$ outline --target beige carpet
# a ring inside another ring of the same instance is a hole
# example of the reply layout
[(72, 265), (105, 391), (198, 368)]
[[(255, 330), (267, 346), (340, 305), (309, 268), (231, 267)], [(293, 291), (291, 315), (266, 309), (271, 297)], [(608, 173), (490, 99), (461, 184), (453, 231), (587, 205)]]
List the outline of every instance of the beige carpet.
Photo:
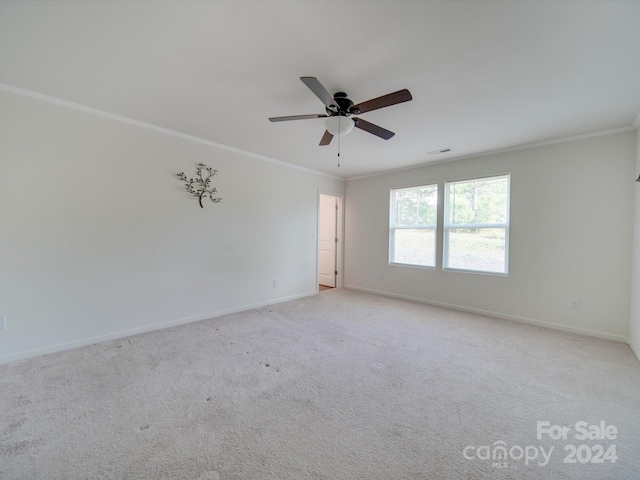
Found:
[[(334, 289), (303, 299), (179, 327), (0, 366), (0, 479), (297, 479), (640, 479), (640, 364), (626, 345), (341, 289)], [(577, 440), (575, 426), (582, 421), (598, 426), (603, 421), (617, 429), (616, 439)], [(537, 439), (537, 422), (571, 426), (566, 440)], [(591, 463), (603, 459), (596, 444), (605, 452), (615, 445), (617, 462)], [(507, 459), (484, 459), (500, 451), (500, 445), (507, 449)], [(540, 450), (554, 448), (546, 464)], [(567, 455), (577, 463), (563, 463)]]

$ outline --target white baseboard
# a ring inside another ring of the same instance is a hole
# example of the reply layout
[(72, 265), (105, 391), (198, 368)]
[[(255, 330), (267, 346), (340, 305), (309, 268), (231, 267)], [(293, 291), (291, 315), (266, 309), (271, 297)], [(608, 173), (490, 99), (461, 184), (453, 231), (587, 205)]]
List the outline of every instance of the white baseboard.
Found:
[(242, 306), (170, 321), (136, 328), (79, 340), (75, 341), (27, 351), (0, 357), (0, 364), (3, 364), (26, 359), (47, 354), (54, 353), (103, 342), (163, 329), (231, 314), (297, 299), (314, 295), (318, 292), (311, 292), (284, 297)]
[[(191, 317), (179, 319), (159, 324), (150, 325), (61, 344), (0, 357), (0, 364), (8, 363), (29, 358), (122, 338), (222, 316), (261, 307), (315, 295), (317, 291), (306, 293), (250, 304)], [(627, 343), (640, 362), (640, 349), (628, 338), (603, 332), (577, 328), (538, 320), (442, 302), (349, 285), (344, 285), (344, 289), (349, 289), (446, 308), (524, 323), (537, 326), (591, 336), (625, 343)]]
[[(471, 313), (475, 313), (480, 315), (509, 320), (513, 321), (551, 329), (574, 333), (626, 343), (629, 343), (629, 339), (623, 336), (611, 334), (604, 332), (578, 328), (549, 322), (490, 311), (480, 309), (415, 297), (349, 285), (345, 285), (344, 288), (405, 300)], [(634, 350), (639, 359), (638, 351)]]
[(639, 361), (640, 361), (640, 348), (637, 347), (631, 339), (628, 339), (627, 343)]

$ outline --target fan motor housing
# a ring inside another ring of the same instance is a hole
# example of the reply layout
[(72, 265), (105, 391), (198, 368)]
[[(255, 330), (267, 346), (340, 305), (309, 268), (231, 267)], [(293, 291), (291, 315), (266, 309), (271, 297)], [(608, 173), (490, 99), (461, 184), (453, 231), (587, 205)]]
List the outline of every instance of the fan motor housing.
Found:
[(336, 103), (338, 108), (338, 112), (333, 112), (327, 109), (327, 113), (331, 115), (336, 113), (346, 115), (357, 113), (350, 109), (355, 103), (347, 97), (349, 96), (344, 92), (336, 92), (333, 97), (333, 98)]

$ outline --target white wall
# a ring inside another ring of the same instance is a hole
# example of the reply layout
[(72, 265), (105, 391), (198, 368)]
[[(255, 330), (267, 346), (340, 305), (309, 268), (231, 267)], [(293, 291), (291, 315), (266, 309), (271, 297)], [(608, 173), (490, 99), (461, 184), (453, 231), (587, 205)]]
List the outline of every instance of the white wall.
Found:
[[(445, 163), (348, 181), (347, 186), (345, 269), (345, 286), (410, 298), (575, 331), (626, 341), (629, 333), (633, 198), (635, 185), (633, 181), (636, 152), (636, 132), (628, 131), (619, 133)], [(442, 189), (444, 181), (492, 175), (511, 173), (510, 271), (507, 277), (388, 265), (389, 189), (438, 182)], [(579, 310), (569, 310), (570, 298), (577, 298), (582, 302)]]
[[(631, 306), (630, 329), (629, 344), (640, 361), (640, 183), (635, 183), (635, 190), (634, 228), (633, 243), (632, 277), (631, 290)], [(640, 128), (637, 131), (636, 152), (636, 162), (635, 179), (640, 173)]]
[[(202, 144), (7, 92), (0, 92), (0, 314), (7, 317), (7, 330), (0, 333), (0, 362), (139, 332), (316, 292), (316, 245), (318, 192), (337, 195), (344, 194), (343, 181), (246, 155)], [(224, 203), (200, 208), (195, 198), (188, 195), (175, 174), (182, 171), (193, 177), (198, 161), (220, 170), (214, 182)]]

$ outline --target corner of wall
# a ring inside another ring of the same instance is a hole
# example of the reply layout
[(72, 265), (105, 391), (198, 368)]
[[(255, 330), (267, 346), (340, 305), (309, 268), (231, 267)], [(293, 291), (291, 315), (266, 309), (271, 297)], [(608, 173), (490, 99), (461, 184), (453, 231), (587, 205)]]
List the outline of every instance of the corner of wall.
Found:
[[(635, 189), (633, 222), (634, 226), (633, 232), (632, 263), (631, 297), (630, 313), (629, 336), (628, 344), (640, 362), (640, 296), (638, 292), (640, 285), (640, 183), (636, 183)], [(633, 125), (636, 129), (636, 174), (640, 174), (640, 112), (633, 123)]]

